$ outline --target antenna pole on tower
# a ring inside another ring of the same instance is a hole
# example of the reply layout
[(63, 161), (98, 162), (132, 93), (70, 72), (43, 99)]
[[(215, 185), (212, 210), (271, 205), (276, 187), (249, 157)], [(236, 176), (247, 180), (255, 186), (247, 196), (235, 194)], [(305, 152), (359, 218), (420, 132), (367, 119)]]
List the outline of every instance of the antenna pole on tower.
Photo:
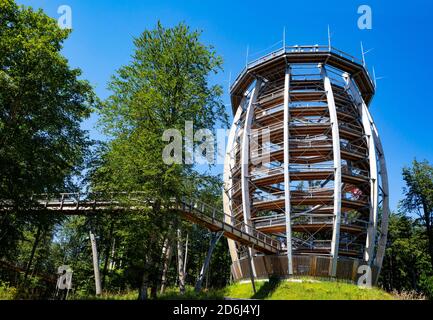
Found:
[(332, 47), (331, 44), (331, 34), (330, 27), (328, 24), (328, 47), (330, 52)]
[(365, 54), (362, 41), (360, 43), (361, 47), (362, 63), (365, 68)]

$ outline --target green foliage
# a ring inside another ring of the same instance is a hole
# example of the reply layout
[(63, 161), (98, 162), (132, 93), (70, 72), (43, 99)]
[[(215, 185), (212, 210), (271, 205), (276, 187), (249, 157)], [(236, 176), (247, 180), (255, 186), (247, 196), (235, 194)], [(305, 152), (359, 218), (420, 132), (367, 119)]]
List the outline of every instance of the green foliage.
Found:
[(419, 287), (420, 288), (419, 292), (426, 296), (431, 300), (433, 299), (433, 275), (428, 275), (427, 273), (424, 273), (420, 276)]
[(138, 296), (137, 291), (135, 290), (134, 291), (114, 292), (105, 292), (101, 295), (100, 296), (90, 295), (86, 292), (78, 292), (74, 294), (71, 294), (68, 298), (68, 300), (124, 300), (122, 301), (129, 300), (137, 300)]
[(406, 183), (404, 190), (405, 197), (401, 202), (401, 213), (391, 215), (389, 219), (388, 243), (380, 279), (381, 285), (387, 290), (401, 293), (412, 292), (425, 295), (431, 299), (433, 298), (433, 231), (432, 227), (433, 201), (433, 167), (426, 161), (419, 162), (414, 160), (411, 167), (404, 167), (403, 172), (403, 178)]
[(412, 167), (405, 167), (403, 170), (403, 178), (407, 186), (404, 190), (405, 194), (405, 198), (402, 202), (402, 207), (410, 213), (414, 213), (418, 215), (420, 221), (425, 228), (425, 234), (428, 240), (428, 250), (430, 257), (431, 266), (433, 269), (433, 167), (426, 160), (419, 162), (415, 159), (412, 164)]
[(16, 288), (12, 287), (11, 288), (8, 284), (1, 281), (0, 282), (0, 300), (13, 300), (16, 296), (17, 292)]
[(399, 292), (408, 291), (412, 291), (423, 292), (428, 295), (429, 290), (428, 286), (432, 271), (430, 263), (430, 257), (428, 253), (428, 241), (425, 235), (424, 228), (417, 222), (401, 213), (391, 215), (389, 220), (388, 241), (380, 279), (381, 285), (388, 291), (395, 291)]
[(177, 129), (184, 133), (185, 121), (193, 121), (196, 128), (213, 130), (217, 121), (227, 122), (227, 116), (221, 99), (222, 89), (217, 85), (209, 85), (208, 76), (221, 68), (221, 58), (217, 56), (213, 49), (202, 44), (199, 40), (200, 32), (192, 31), (183, 23), (167, 30), (159, 22), (154, 30), (146, 30), (134, 41), (135, 49), (132, 63), (121, 68), (113, 78), (109, 86), (113, 94), (99, 107), (100, 124), (105, 133), (114, 138), (109, 144), (107, 152), (101, 156), (102, 166), (94, 173), (95, 189), (128, 190), (141, 190), (153, 197), (162, 198), (179, 195), (179, 191), (189, 186), (186, 179), (191, 172), (191, 165), (167, 165), (163, 162), (162, 153), (166, 143), (162, 141), (162, 133), (168, 129)]
[(406, 198), (402, 202), (403, 207), (410, 212), (416, 212), (423, 220), (426, 215), (430, 217), (430, 220), (433, 213), (433, 167), (425, 160), (420, 162), (415, 159), (412, 164), (412, 167), (405, 167), (403, 170), (403, 178), (406, 183), (407, 187), (404, 189)]
[[(200, 33), (189, 29), (186, 25), (180, 24), (172, 28), (164, 28), (159, 22), (155, 29), (145, 31), (134, 41), (135, 47), (132, 63), (119, 69), (108, 86), (113, 93), (98, 109), (100, 116), (100, 125), (106, 134), (113, 137), (97, 157), (98, 168), (92, 171), (89, 178), (92, 190), (113, 191), (141, 191), (144, 199), (152, 199), (149, 210), (144, 210), (139, 214), (131, 214), (120, 218), (116, 230), (119, 242), (125, 249), (125, 275), (130, 278), (129, 283), (137, 288), (140, 283), (144, 286), (151, 285), (155, 289), (161, 276), (161, 258), (162, 246), (166, 238), (172, 239), (177, 227), (188, 228), (188, 224), (181, 225), (177, 216), (167, 210), (167, 203), (173, 197), (179, 197), (186, 193), (214, 201), (220, 197), (220, 180), (194, 173), (192, 165), (180, 164), (167, 165), (163, 160), (162, 154), (166, 144), (162, 139), (163, 132), (168, 129), (176, 129), (184, 133), (185, 121), (193, 121), (196, 128), (213, 130), (218, 121), (227, 123), (227, 117), (221, 99), (222, 90), (220, 86), (209, 84), (209, 76), (220, 69), (221, 61), (212, 48), (204, 45), (199, 41)], [(190, 232), (191, 238), (194, 244), (194, 232)]]
[(26, 7), (19, 7), (13, 0), (5, 0), (0, 2), (0, 199), (12, 201), (13, 210), (0, 216), (0, 259), (15, 260), (18, 253), (16, 248), (18, 241), (25, 240), (24, 232), (34, 230), (34, 226), (43, 225), (45, 229), (53, 225), (56, 221), (46, 221), (37, 216), (31, 216), (20, 211), (27, 208), (30, 204), (31, 195), (36, 193), (64, 191), (72, 187), (72, 176), (78, 172), (89, 144), (87, 134), (80, 127), (81, 121), (88, 116), (95, 101), (95, 96), (89, 83), (79, 79), (81, 70), (69, 68), (68, 61), (61, 54), (63, 41), (68, 37), (69, 31), (60, 29), (56, 21), (42, 12)]
[(221, 67), (222, 61), (216, 54), (212, 47), (207, 47), (200, 42), (200, 32), (192, 31), (185, 24), (180, 24), (172, 28), (164, 28), (159, 22), (154, 30), (145, 30), (134, 42), (136, 48), (133, 57), (133, 61), (127, 66), (121, 68), (111, 82), (109, 87), (113, 93), (101, 110), (102, 123), (106, 133), (116, 137), (131, 133), (141, 128), (156, 131), (160, 134), (157, 140), (161, 138), (161, 129), (174, 128), (183, 130), (186, 120), (193, 121), (197, 127), (212, 129), (218, 119), (226, 121), (227, 117), (221, 100), (222, 88), (218, 85), (209, 86), (208, 79), (209, 74), (218, 72)]
[(85, 133), (80, 128), (80, 121), (88, 116), (95, 99), (92, 89), (87, 82), (78, 79), (81, 73), (80, 69), (71, 69), (66, 59), (61, 55), (62, 43), (67, 37), (70, 31), (60, 29), (55, 19), (50, 18), (41, 11), (34, 12), (31, 8), (19, 7), (11, 0), (1, 1), (0, 8), (1, 15), (0, 24), (0, 82), (0, 138), (0, 192), (4, 198), (15, 199), (19, 196), (26, 197), (30, 194), (63, 189), (66, 177), (75, 172), (82, 159), (88, 144)]
[(224, 289), (206, 289), (199, 293), (196, 293), (193, 286), (186, 286), (185, 292), (182, 296), (179, 292), (178, 288), (172, 287), (168, 288), (164, 294), (158, 295), (158, 300), (222, 300), (224, 297)]

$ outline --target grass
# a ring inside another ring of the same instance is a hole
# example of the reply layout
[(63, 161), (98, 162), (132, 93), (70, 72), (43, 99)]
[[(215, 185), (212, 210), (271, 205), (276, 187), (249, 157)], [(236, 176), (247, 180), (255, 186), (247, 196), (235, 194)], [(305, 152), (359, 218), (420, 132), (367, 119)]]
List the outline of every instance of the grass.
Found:
[[(362, 288), (355, 285), (344, 282), (334, 281), (318, 281), (317, 279), (305, 278), (300, 279), (293, 279), (289, 281), (274, 279), (267, 281), (256, 281), (256, 293), (254, 293), (250, 282), (246, 282), (233, 284), (225, 288), (217, 290), (205, 290), (199, 294), (195, 293), (194, 288), (190, 286), (186, 286), (186, 291), (184, 295), (179, 294), (178, 288), (168, 288), (163, 295), (158, 295), (158, 299), (163, 300), (221, 300), (225, 298), (245, 299), (276, 300), (388, 300), (399, 299), (399, 297), (390, 294), (378, 288)], [(137, 290), (113, 293), (106, 292), (99, 296), (90, 295), (82, 293), (76, 293), (69, 296), (68, 300), (137, 300), (138, 296)], [(7, 300), (14, 299), (15, 293), (15, 289), (0, 284), (0, 300)]]
[(260, 281), (256, 282), (256, 294), (254, 294), (251, 283), (240, 283), (234, 284), (226, 288), (226, 296), (233, 298), (246, 299), (285, 300), (393, 300), (393, 296), (378, 288), (362, 288), (355, 285), (343, 282), (333, 281), (320, 281), (308, 279), (300, 279), (297, 281), (281, 281), (276, 280), (266, 281)]
[(319, 281), (315, 279), (304, 278), (287, 281), (277, 279), (272, 279), (269, 281), (256, 281), (256, 293), (254, 293), (250, 282), (237, 283), (220, 290), (205, 291), (199, 294), (194, 293), (193, 288), (187, 288), (185, 295), (181, 296), (176, 288), (171, 288), (163, 295), (158, 298), (163, 299), (222, 299), (225, 297), (239, 299), (281, 300), (394, 300), (394, 296), (378, 288), (362, 288), (355, 285), (344, 282), (334, 281)]
[(138, 294), (137, 290), (130, 290), (132, 291), (118, 292), (103, 292), (100, 296), (85, 294), (87, 293), (79, 293), (71, 294), (68, 298), (68, 300), (119, 300), (123, 301), (132, 300), (137, 300), (138, 296)]

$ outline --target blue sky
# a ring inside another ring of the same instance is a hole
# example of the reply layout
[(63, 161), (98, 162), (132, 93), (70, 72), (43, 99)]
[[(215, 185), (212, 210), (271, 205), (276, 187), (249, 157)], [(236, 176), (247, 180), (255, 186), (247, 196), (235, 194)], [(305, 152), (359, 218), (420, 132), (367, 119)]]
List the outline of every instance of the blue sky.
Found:
[[(359, 57), (361, 40), (366, 50), (375, 48), (365, 56), (370, 69), (374, 66), (378, 77), (383, 77), (378, 83), (377, 93), (370, 107), (382, 138), (388, 164), (390, 188), (391, 209), (396, 209), (398, 201), (402, 198), (403, 182), (401, 178), (402, 167), (411, 163), (414, 158), (428, 160), (433, 163), (432, 129), (433, 111), (432, 101), (433, 75), (431, 54), (433, 50), (433, 2), (428, 0), (396, 1), (334, 1), (250, 1), (246, 3), (231, 1), (197, 1), (83, 0), (18, 0), (18, 3), (44, 9), (48, 15), (58, 18), (57, 8), (61, 5), (69, 5), (72, 10), (73, 33), (65, 44), (64, 53), (73, 67), (80, 67), (83, 71), (83, 77), (90, 81), (101, 98), (109, 96), (106, 86), (112, 74), (121, 66), (128, 63), (133, 50), (132, 39), (147, 28), (152, 28), (159, 18), (166, 27), (184, 21), (193, 28), (203, 30), (202, 40), (208, 44), (212, 44), (224, 60), (224, 71), (213, 80), (227, 88), (230, 71), (233, 79), (245, 64), (247, 45), (251, 56), (281, 40), (284, 26), (286, 30), (286, 41), (287, 45), (304, 44), (327, 44), (327, 25), (331, 28), (333, 46)], [(373, 23), (371, 30), (360, 30), (357, 25), (359, 6), (365, 4), (371, 6)], [(90, 131), (91, 138), (104, 138), (95, 128), (96, 116), (92, 116), (83, 126)], [(212, 172), (222, 172), (222, 166), (217, 166)], [(226, 93), (223, 101), (230, 103)]]

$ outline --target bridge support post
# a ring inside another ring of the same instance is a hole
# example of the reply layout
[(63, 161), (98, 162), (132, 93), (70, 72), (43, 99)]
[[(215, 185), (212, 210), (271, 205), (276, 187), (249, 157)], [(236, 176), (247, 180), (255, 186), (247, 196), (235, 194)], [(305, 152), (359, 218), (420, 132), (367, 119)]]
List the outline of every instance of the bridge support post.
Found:
[(198, 294), (201, 290), (203, 281), (208, 269), (213, 252), (216, 246), (216, 245), (222, 236), (223, 236), (224, 232), (216, 233), (212, 232), (211, 235), (210, 243), (208, 251), (205, 260), (203, 264), (198, 278), (195, 286), (195, 290)]
[(182, 230), (180, 224), (177, 228), (177, 249), (178, 267), (179, 287), (180, 293), (183, 294), (185, 293), (185, 285), (184, 254), (184, 250), (182, 241)]
[(100, 295), (102, 292), (101, 281), (100, 277), (99, 262), (97, 247), (96, 239), (94, 233), (90, 230), (89, 233), (91, 244), (92, 250), (93, 266), (94, 270), (95, 286), (96, 295)]
[(247, 251), (248, 262), (249, 266), (249, 272), (251, 281), (254, 294), (256, 294), (255, 279), (255, 273), (253, 267), (254, 264), (253, 263), (251, 253), (249, 248), (245, 251)]

